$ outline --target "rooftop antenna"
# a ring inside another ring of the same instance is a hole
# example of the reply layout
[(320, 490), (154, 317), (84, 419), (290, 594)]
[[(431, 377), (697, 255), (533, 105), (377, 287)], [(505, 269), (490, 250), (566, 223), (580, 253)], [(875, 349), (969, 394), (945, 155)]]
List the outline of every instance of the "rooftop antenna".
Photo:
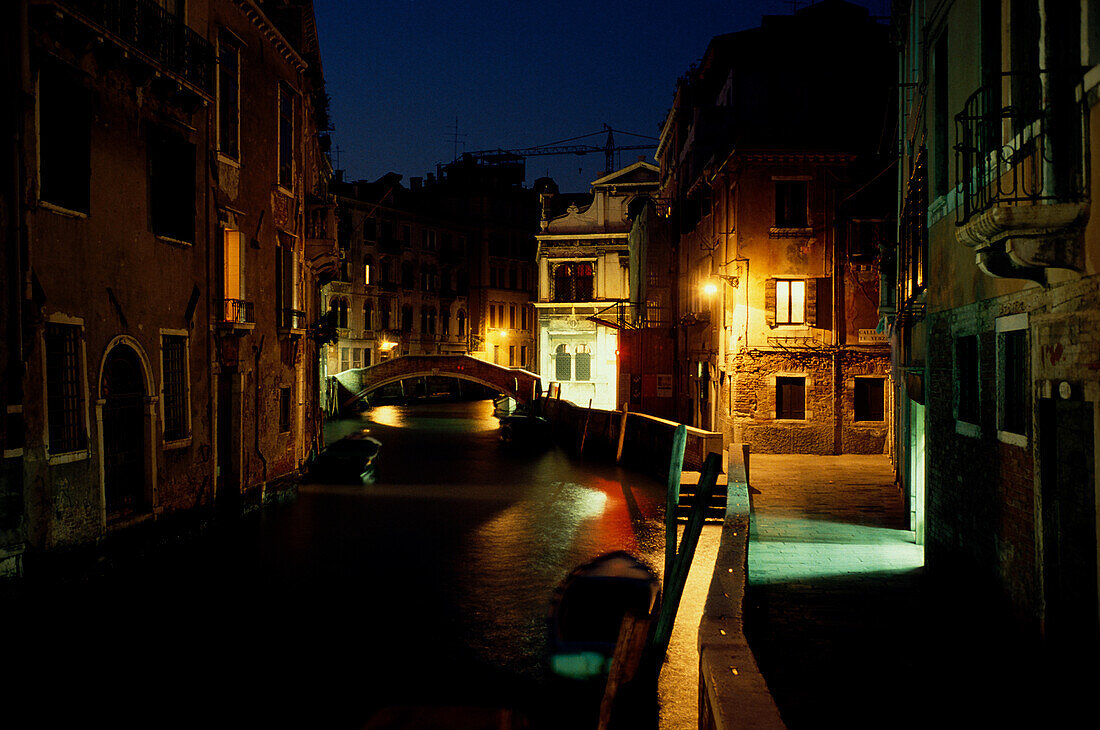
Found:
[[(459, 133), (458, 117), (456, 115), (452, 131), (451, 139), (453, 146), (453, 161), (458, 159), (457, 149), (460, 142), (460, 138), (464, 138), (468, 136), (468, 133)], [(463, 146), (465, 147), (465, 141), (462, 141)]]

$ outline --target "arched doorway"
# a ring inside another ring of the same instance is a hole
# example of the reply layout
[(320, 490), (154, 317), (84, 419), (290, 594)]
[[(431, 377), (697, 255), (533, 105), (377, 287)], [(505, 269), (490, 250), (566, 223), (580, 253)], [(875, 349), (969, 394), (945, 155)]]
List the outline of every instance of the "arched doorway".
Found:
[(145, 392), (142, 363), (138, 355), (131, 347), (120, 343), (111, 350), (104, 361), (101, 388), (103, 403), (103, 440), (105, 509), (109, 515), (138, 511), (145, 505), (145, 422), (143, 407)]

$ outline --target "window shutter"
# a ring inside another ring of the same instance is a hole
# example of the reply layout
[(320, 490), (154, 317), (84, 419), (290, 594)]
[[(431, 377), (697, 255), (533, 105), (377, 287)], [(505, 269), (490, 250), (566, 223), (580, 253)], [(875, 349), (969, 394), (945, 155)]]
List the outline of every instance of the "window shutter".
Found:
[(772, 328), (775, 328), (776, 310), (776, 279), (770, 278), (765, 281), (765, 312), (767, 325)]
[(818, 316), (818, 291), (820, 282), (827, 280), (814, 278), (806, 280), (805, 309), (805, 321), (807, 325), (817, 327), (819, 319)]

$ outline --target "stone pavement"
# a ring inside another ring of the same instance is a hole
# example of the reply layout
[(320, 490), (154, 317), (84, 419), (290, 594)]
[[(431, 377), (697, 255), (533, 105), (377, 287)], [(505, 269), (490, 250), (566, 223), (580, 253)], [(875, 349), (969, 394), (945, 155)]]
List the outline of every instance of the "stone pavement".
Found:
[(754, 516), (749, 548), (749, 583), (746, 599), (746, 633), (758, 664), (787, 726), (792, 729), (830, 727), (1097, 727), (1096, 667), (1070, 668), (1048, 656), (1009, 620), (997, 602), (973, 589), (977, 580), (947, 583), (929, 575), (923, 565), (923, 548), (914, 542), (888, 460), (880, 456), (751, 455)]

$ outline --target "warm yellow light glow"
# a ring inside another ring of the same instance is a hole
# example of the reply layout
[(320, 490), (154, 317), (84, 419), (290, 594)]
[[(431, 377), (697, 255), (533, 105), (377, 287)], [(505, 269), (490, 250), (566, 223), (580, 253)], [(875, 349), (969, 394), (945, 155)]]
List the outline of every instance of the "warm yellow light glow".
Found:
[(398, 345), (394, 342), (382, 341), (379, 345), (379, 349), (383, 352), (388, 352), (393, 349)]
[(718, 288), (716, 284), (712, 282), (707, 282), (703, 287), (703, 292), (708, 296), (713, 296), (718, 293)]

